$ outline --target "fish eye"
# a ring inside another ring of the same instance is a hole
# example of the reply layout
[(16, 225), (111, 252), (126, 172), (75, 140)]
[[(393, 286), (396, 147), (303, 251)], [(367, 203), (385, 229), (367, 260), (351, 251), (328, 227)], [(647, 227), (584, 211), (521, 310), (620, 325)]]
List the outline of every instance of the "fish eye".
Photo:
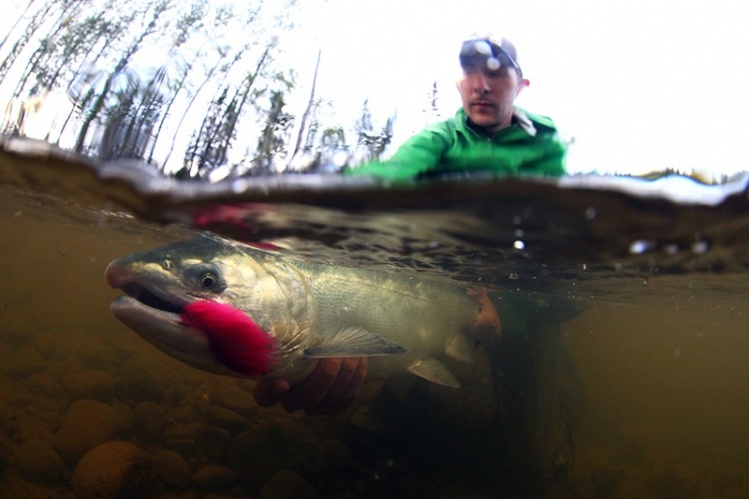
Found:
[(217, 281), (216, 277), (212, 273), (208, 272), (200, 276), (200, 283), (203, 288), (207, 290), (211, 289), (215, 285)]
[(226, 283), (222, 277), (220, 269), (211, 264), (197, 264), (186, 269), (183, 276), (188, 285), (197, 291), (206, 292), (217, 294), (222, 293), (227, 287)]
[(173, 266), (172, 260), (166, 259), (161, 262), (162, 267), (166, 270), (171, 270)]

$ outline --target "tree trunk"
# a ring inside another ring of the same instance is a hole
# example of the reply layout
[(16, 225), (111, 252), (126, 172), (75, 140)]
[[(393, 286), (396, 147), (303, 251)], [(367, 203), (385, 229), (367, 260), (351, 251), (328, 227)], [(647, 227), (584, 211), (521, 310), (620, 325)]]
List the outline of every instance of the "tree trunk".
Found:
[(306, 108), (301, 118), (299, 130), (295, 146), (290, 159), (294, 158), (300, 150), (307, 122), (311, 113), (311, 111), (314, 106), (316, 84), (321, 56), (321, 52), (319, 49), (313, 77), (309, 100)]

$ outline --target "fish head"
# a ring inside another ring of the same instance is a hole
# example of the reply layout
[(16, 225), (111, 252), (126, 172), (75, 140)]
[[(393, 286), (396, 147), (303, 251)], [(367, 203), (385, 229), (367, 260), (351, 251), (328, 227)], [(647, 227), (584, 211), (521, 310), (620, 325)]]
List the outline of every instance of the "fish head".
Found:
[[(212, 237), (200, 237), (148, 251), (127, 255), (113, 260), (106, 269), (106, 278), (110, 286), (126, 293), (113, 301), (110, 307), (116, 317), (143, 338), (167, 354), (191, 366), (218, 374), (264, 379), (275, 376), (274, 370), (230, 361), (236, 352), (249, 347), (240, 334), (245, 328), (249, 333), (257, 331), (268, 336), (274, 346), (274, 356), (311, 324), (312, 307), (302, 277), (291, 267), (283, 265), (265, 251)], [(226, 337), (227, 327), (216, 325), (228, 315), (228, 307), (245, 316), (246, 320), (234, 323), (236, 330)], [(224, 305), (205, 308), (199, 321), (194, 320), (193, 310), (197, 304), (205, 302)], [(276, 366), (279, 358), (262, 366)]]

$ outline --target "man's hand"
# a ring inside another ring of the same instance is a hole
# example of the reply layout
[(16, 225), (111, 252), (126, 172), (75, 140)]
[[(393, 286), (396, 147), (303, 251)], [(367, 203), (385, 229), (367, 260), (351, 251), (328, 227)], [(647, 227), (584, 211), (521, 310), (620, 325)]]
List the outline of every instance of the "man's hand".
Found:
[(255, 388), (254, 395), (256, 402), (263, 407), (270, 407), (280, 401), (285, 410), (290, 413), (300, 409), (311, 415), (322, 414), (332, 416), (342, 413), (351, 403), (358, 394), (366, 376), (367, 368), (367, 357), (358, 357), (356, 358), (325, 358), (320, 360), (317, 367), (307, 379), (302, 383), (293, 387), (284, 378), (278, 378), (258, 383)]

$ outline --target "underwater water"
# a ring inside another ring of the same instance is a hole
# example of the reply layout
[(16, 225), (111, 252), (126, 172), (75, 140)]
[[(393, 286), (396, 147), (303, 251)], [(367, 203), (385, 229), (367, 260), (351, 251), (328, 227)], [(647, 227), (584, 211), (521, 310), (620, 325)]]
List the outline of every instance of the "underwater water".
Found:
[[(705, 186), (684, 177), (649, 181), (620, 178), (569, 178), (558, 184), (520, 180), (440, 182), (424, 186), (388, 187), (308, 176), (217, 186), (187, 184), (177, 193), (166, 180), (132, 177), (132, 170), (47, 151), (40, 155), (32, 142), (5, 142), (0, 158), (0, 276), (0, 497), (393, 497), (482, 498), (533, 495), (548, 497), (744, 497), (749, 493), (749, 306), (746, 301), (749, 239), (745, 178), (720, 186)], [(108, 287), (103, 270), (114, 257), (193, 237), (199, 228), (243, 241), (274, 242), (313, 260), (410, 275), (448, 278), (458, 283), (488, 289), (504, 325), (503, 348), (480, 354), (475, 365), (450, 365), (463, 387), (417, 387), (402, 400), (379, 382), (370, 383), (350, 409), (336, 419), (257, 407), (251, 381), (208, 374), (184, 365), (155, 349), (110, 315), (109, 303), (121, 293)]]

